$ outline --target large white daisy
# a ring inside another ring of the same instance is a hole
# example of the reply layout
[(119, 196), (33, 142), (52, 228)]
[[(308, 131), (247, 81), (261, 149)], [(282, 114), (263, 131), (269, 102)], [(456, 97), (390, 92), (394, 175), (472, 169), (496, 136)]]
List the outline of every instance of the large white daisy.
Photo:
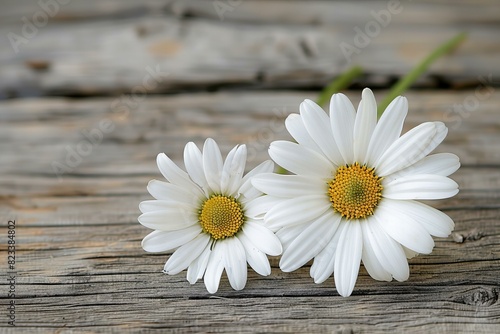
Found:
[(175, 250), (164, 266), (164, 272), (171, 275), (177, 274), (187, 268), (187, 279), (192, 285), (203, 276), (207, 290), (214, 294), (218, 289), (221, 276), (224, 268), (233, 289), (239, 290), (245, 287), (247, 279), (247, 263), (260, 275), (269, 275), (271, 271), (267, 255), (281, 255), (282, 247), (280, 241), (271, 230), (264, 226), (262, 220), (255, 217), (255, 207), (260, 205), (261, 192), (251, 185), (250, 178), (261, 173), (272, 173), (274, 165), (272, 161), (265, 161), (243, 177), (247, 154), (245, 145), (233, 147), (224, 162), (215, 140), (207, 139), (201, 152), (192, 141), (185, 146), (184, 161), (187, 173), (180, 168), (163, 153), (158, 155), (157, 162), (160, 171), (169, 182), (153, 180), (148, 183), (148, 191), (156, 200), (142, 201), (139, 208), (143, 213), (138, 220), (143, 226), (156, 230), (143, 238), (142, 245), (147, 252), (166, 252)]
[(295, 270), (315, 258), (309, 273), (316, 283), (324, 282), (333, 272), (337, 291), (343, 296), (349, 296), (353, 291), (361, 260), (370, 275), (377, 280), (391, 281), (393, 277), (400, 282), (409, 278), (408, 259), (419, 253), (429, 254), (435, 244), (431, 236), (447, 237), (455, 225), (447, 215), (429, 206), (416, 201), (448, 198), (458, 193), (458, 185), (447, 177), (459, 168), (458, 156), (446, 153), (428, 155), (446, 136), (448, 128), (441, 122), (426, 122), (400, 136), (408, 106), (406, 97), (397, 97), (387, 108), (377, 123), (376, 101), (370, 89), (364, 89), (357, 113), (348, 98), (342, 94), (333, 94), (330, 105), (330, 117), (314, 102), (306, 99), (300, 106), (300, 114), (292, 114), (286, 120), (287, 129), (297, 143), (277, 140), (270, 145), (269, 154), (275, 162), (295, 175), (261, 174), (253, 179), (253, 185), (268, 195), (261, 198), (260, 214), (264, 215), (266, 225), (276, 231), (285, 249), (279, 267), (286, 272)]

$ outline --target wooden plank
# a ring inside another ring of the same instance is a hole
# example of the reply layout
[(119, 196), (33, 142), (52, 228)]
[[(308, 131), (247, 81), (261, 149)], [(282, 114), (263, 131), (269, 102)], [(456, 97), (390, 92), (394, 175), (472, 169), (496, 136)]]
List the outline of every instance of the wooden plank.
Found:
[[(410, 110), (404, 131), (426, 120), (443, 120), (451, 130), (439, 151), (449, 151), (460, 155), (463, 166), (453, 177), (462, 189), (456, 197), (431, 203), (453, 218), (456, 224), (455, 232), (449, 238), (437, 238), (434, 253), (410, 259), (411, 278), (405, 282), (378, 282), (371, 279), (362, 266), (353, 296), (346, 298), (338, 297), (331, 278), (318, 286), (309, 278), (309, 265), (291, 273), (282, 273), (278, 267), (279, 257), (271, 257), (272, 274), (264, 278), (249, 270), (247, 287), (242, 291), (232, 291), (225, 276), (216, 295), (209, 295), (201, 281), (192, 286), (185, 280), (185, 272), (173, 277), (160, 273), (168, 254), (150, 254), (143, 251), (139, 243), (150, 231), (137, 223), (139, 201), (151, 198), (145, 190), (148, 180), (161, 177), (155, 165), (155, 154), (164, 151), (180, 163), (184, 144), (191, 139), (200, 144), (206, 136), (216, 138), (225, 153), (237, 143), (245, 143), (256, 152), (248, 167), (264, 159), (270, 141), (289, 138), (280, 125), (289, 113), (297, 111), (300, 100), (317, 97), (317, 92), (264, 92), (200, 94), (187, 94), (176, 96), (150, 96), (126, 113), (112, 109), (114, 98), (72, 99), (46, 98), (0, 101), (0, 210), (3, 227), (9, 219), (16, 219), (17, 256), (16, 325), (26, 333), (131, 331), (148, 330), (225, 333), (262, 331), (287, 332), (388, 332), (425, 333), (429, 332), (490, 333), (497, 332), (500, 325), (499, 279), (500, 255), (500, 147), (499, 95), (494, 89), (487, 98), (473, 90), (458, 91), (408, 91)], [(111, 119), (115, 126), (88, 155), (59, 181), (50, 166), (53, 161), (64, 162), (67, 144), (74, 147), (86, 139), (81, 130), (97, 129), (102, 119)], [(2, 292), (7, 288), (6, 264), (2, 258), (0, 276)], [(484, 97), (474, 109), (456, 107), (478, 96)], [(6, 232), (0, 234), (0, 250), (6, 250)], [(14, 333), (4, 320), (0, 324), (1, 332)], [(353, 101), (359, 101), (359, 92), (347, 92)], [(379, 99), (385, 92), (379, 91), (375, 93)], [(9, 301), (2, 295), (2, 304)]]
[[(288, 88), (321, 87), (354, 63), (361, 65), (367, 73), (364, 83), (386, 87), (396, 78), (407, 72), (433, 49), (467, 27), (469, 38), (459, 51), (434, 65), (427, 76), (419, 82), (420, 86), (473, 84), (482, 76), (498, 76), (497, 55), (500, 51), (500, 43), (497, 37), (499, 4), (488, 1), (486, 6), (476, 6), (474, 2), (462, 2), (458, 4), (402, 3), (385, 28), (378, 24), (371, 11), (389, 10), (386, 1), (341, 3), (333, 2), (314, 2), (310, 7), (300, 2), (266, 1), (247, 1), (230, 12), (234, 19), (219, 20), (211, 1), (175, 2), (166, 4), (166, 11), (154, 11), (162, 2), (150, 1), (141, 6), (128, 1), (119, 11), (116, 1), (93, 7), (74, 2), (60, 8), (60, 13), (19, 43), (9, 41), (13, 35), (23, 36), (23, 15), (0, 25), (1, 43), (7, 47), (0, 49), (0, 97), (43, 95), (105, 95), (123, 92), (177, 92), (191, 86), (197, 89), (224, 89), (238, 87), (267, 88)], [(9, 17), (41, 11), (25, 4), (17, 8), (16, 2)], [(378, 25), (370, 37), (362, 38), (356, 27), (363, 30), (369, 22)], [(118, 16), (111, 20), (95, 19), (100, 12)], [(71, 18), (81, 12), (79, 20), (58, 20), (58, 16)], [(262, 19), (257, 19), (257, 13), (263, 13)]]

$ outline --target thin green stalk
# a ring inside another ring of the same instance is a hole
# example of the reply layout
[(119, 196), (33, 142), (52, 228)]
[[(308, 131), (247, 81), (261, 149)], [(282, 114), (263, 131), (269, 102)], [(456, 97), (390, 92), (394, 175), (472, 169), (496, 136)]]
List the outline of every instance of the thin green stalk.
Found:
[(437, 48), (419, 64), (403, 77), (393, 86), (388, 94), (383, 101), (379, 103), (378, 110), (378, 116), (380, 117), (386, 108), (394, 98), (402, 94), (427, 70), (430, 65), (440, 57), (452, 51), (462, 42), (466, 39), (466, 33), (461, 33), (451, 39)]
[(338, 77), (322, 90), (317, 100), (318, 105), (322, 106), (330, 99), (333, 94), (338, 92), (347, 87), (351, 84), (353, 80), (360, 76), (363, 72), (363, 69), (359, 66), (355, 66), (350, 68), (345, 72)]

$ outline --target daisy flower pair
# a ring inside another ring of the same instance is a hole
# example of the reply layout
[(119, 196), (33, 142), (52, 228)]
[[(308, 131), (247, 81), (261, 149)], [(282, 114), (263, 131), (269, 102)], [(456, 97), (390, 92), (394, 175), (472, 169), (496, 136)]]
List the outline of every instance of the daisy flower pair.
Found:
[(164, 272), (173, 275), (187, 269), (187, 279), (192, 284), (203, 277), (208, 292), (216, 293), (224, 269), (232, 287), (237, 290), (243, 289), (247, 280), (247, 264), (260, 275), (270, 275), (271, 269), (267, 256), (281, 256), (279, 267), (286, 272), (294, 271), (313, 259), (310, 274), (315, 283), (322, 283), (333, 274), (337, 290), (341, 296), (349, 296), (354, 288), (361, 261), (372, 278), (385, 281), (409, 279), (408, 259), (420, 253), (429, 254), (435, 245), (432, 236), (447, 237), (453, 229), (454, 223), (446, 214), (418, 201), (447, 198), (458, 193), (458, 185), (448, 177), (460, 167), (458, 157), (450, 153), (429, 154), (442, 142), (448, 131), (442, 122), (423, 123), (400, 136), (408, 108), (407, 98), (397, 97), (387, 108), (378, 122), (376, 101), (371, 90), (365, 88), (357, 112), (345, 94), (334, 94), (331, 99), (329, 116), (314, 102), (306, 99), (300, 106), (300, 114), (290, 114), (286, 120), (286, 128), (296, 142), (276, 141), (270, 144), (269, 155), (275, 162), (294, 175), (273, 174), (274, 165), (272, 161), (265, 161), (245, 175), (246, 149), (244, 145), (234, 147), (224, 160), (215, 141), (207, 139), (201, 152), (194, 143), (187, 143), (184, 152), (185, 172), (162, 152), (157, 159), (159, 169), (168, 182), (153, 180), (148, 185), (148, 190), (155, 200), (141, 202), (139, 222), (154, 231), (144, 238), (142, 245), (147, 252), (173, 252), (164, 267)]

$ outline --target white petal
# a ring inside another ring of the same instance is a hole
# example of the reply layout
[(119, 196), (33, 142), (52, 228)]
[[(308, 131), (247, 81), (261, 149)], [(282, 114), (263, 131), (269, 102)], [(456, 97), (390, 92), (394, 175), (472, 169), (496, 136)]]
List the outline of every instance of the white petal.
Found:
[(271, 160), (267, 160), (262, 163), (253, 169), (244, 176), (241, 181), (241, 185), (237, 192), (235, 197), (239, 198), (240, 193), (244, 197), (239, 200), (242, 202), (248, 201), (256, 198), (263, 193), (253, 187), (251, 182), (253, 177), (262, 173), (269, 173), (273, 172), (274, 168), (274, 164)]
[(371, 90), (367, 88), (365, 88), (362, 93), (362, 99), (359, 104), (354, 125), (353, 138), (354, 161), (363, 162), (365, 159), (369, 143), (377, 122), (377, 106), (375, 98)]
[(204, 142), (203, 153), (203, 166), (206, 179), (209, 186), (214, 193), (221, 193), (220, 184), (223, 165), (223, 161), (221, 153), (219, 148), (216, 142), (213, 139), (209, 138)]
[(221, 190), (222, 194), (231, 196), (235, 196), (238, 189), (240, 187), (246, 163), (247, 150), (245, 144), (240, 146), (236, 146), (228, 155), (224, 164), (222, 173), (221, 178)]
[(271, 273), (271, 269), (268, 258), (267, 258), (266, 254), (259, 250), (244, 233), (238, 234), (238, 238), (243, 245), (245, 249), (247, 262), (252, 267), (254, 271), (263, 276), (267, 276)]
[(333, 136), (345, 163), (350, 164), (354, 162), (353, 139), (353, 133), (356, 114), (355, 110), (351, 102), (344, 94), (339, 93), (333, 95), (330, 102), (330, 119)]
[(266, 227), (256, 222), (249, 220), (244, 223), (242, 227), (242, 233), (246, 235), (251, 242), (260, 250), (265, 253), (272, 256), (276, 256), (282, 254), (282, 246), (277, 236), (270, 230)]
[[(400, 244), (399, 244), (390, 237), (380, 225), (378, 221), (378, 217), (374, 214), (364, 225), (363, 233), (365, 242), (364, 245), (367, 245), (374, 254), (383, 268), (393, 276), (397, 281), (404, 281), (408, 279), (409, 275), (409, 268), (405, 254)], [(388, 280), (390, 282), (390, 274)]]
[(188, 267), (197, 257), (201, 255), (210, 240), (210, 238), (207, 234), (203, 233), (197, 236), (196, 238), (185, 244), (176, 250), (169, 259), (166, 263), (164, 267), (164, 272), (170, 275), (174, 275), (180, 272)]
[(224, 269), (224, 254), (226, 250), (224, 243), (216, 242), (213, 247), (208, 263), (206, 271), (204, 275), (204, 282), (208, 292), (213, 294), (213, 293), (217, 292), (219, 285), (222, 273)]
[(186, 144), (184, 151), (184, 163), (187, 171), (192, 180), (196, 183), (202, 188), (206, 187), (207, 183), (204, 172), (203, 167), (203, 159), (202, 154), (198, 147), (192, 142)]
[(290, 245), (284, 253), (280, 261), (280, 267), (282, 271), (287, 272), (293, 271), (301, 267), (323, 250), (323, 249), (331, 240), (340, 222), (341, 217), (330, 210), (307, 227)]
[(352, 220), (346, 222), (346, 227), (342, 230), (335, 255), (334, 272), (334, 276), (337, 292), (344, 297), (350, 296), (354, 288), (357, 278), (359, 270), (362, 253), (362, 249), (363, 239), (360, 221)]
[(227, 251), (224, 254), (224, 265), (231, 287), (236, 290), (241, 290), (245, 287), (247, 279), (247, 265), (245, 249), (237, 237), (233, 237), (231, 238), (227, 238), (219, 242), (227, 244), (225, 245)]
[(409, 216), (425, 228), (429, 234), (439, 237), (446, 237), (450, 235), (454, 227), (454, 223), (452, 219), (444, 213), (425, 204), (414, 201), (402, 200), (391, 200), (391, 202), (397, 203), (397, 209)]
[(450, 153), (438, 153), (426, 157), (414, 164), (395, 173), (389, 175), (385, 177), (386, 182), (389, 182), (406, 175), (415, 174), (433, 174), (437, 175), (448, 176), (454, 173), (460, 166), (459, 158), (455, 155)]
[(404, 121), (408, 111), (408, 103), (406, 98), (400, 96), (393, 100), (382, 115), (373, 132), (368, 148), (366, 157), (364, 163), (372, 167), (378, 159), (393, 142), (400, 136)]
[(272, 196), (285, 198), (289, 198), (301, 196), (327, 193), (327, 189), (328, 187), (327, 182), (321, 179), (308, 176), (298, 175), (284, 175), (270, 173), (266, 174), (260, 174), (252, 179), (252, 183), (256, 188), (265, 193)]
[(294, 138), (297, 143), (317, 152), (323, 152), (312, 138), (305, 127), (301, 116), (297, 114), (290, 114), (285, 121), (285, 125), (290, 135)]
[(427, 200), (448, 198), (458, 194), (458, 184), (450, 178), (444, 176), (427, 174), (422, 174), (420, 175), (407, 175), (392, 181), (387, 184), (383, 184), (384, 188), (383, 193), (383, 197), (394, 199), (416, 199)]
[(407, 167), (419, 161), (437, 147), (442, 141), (446, 135), (447, 129), (445, 125), (441, 122), (426, 122), (412, 129), (394, 142), (379, 159), (375, 165), (377, 171), (377, 175), (381, 176), (385, 176)]
[(377, 257), (374, 250), (374, 247), (372, 247), (372, 242), (370, 242), (371, 238), (375, 240), (375, 236), (371, 236), (371, 231), (367, 225), (371, 223), (364, 220), (361, 224), (363, 232), (363, 240), (362, 261), (368, 273), (373, 279), (381, 281), (391, 281), (392, 277), (391, 273), (386, 270)]
[(322, 155), (298, 144), (286, 141), (276, 141), (271, 143), (269, 150), (269, 154), (276, 163), (285, 169), (295, 174), (312, 175), (321, 178), (331, 178), (335, 166)]
[(169, 210), (177, 208), (188, 211), (196, 211), (197, 207), (192, 204), (177, 201), (173, 200), (148, 200), (140, 203), (139, 208), (142, 213), (150, 212), (154, 211)]
[(314, 282), (318, 284), (322, 283), (331, 276), (334, 270), (335, 260), (335, 255), (341, 234), (342, 230), (347, 226), (345, 221), (340, 224), (331, 240), (320, 253), (316, 256), (312, 265), (310, 269), (310, 275), (314, 280)]
[(192, 189), (197, 188), (194, 182), (190, 179), (188, 174), (177, 166), (165, 153), (160, 153), (157, 157), (157, 164), (160, 171), (165, 178), (171, 183), (188, 189)]
[(150, 252), (163, 252), (170, 251), (194, 239), (197, 235), (201, 233), (201, 227), (198, 225), (194, 225), (187, 228), (181, 230), (173, 231), (154, 231), (146, 236), (142, 241), (142, 246), (145, 251)]
[(408, 259), (410, 259), (418, 255), (419, 255), (419, 253), (409, 249), (406, 247), (402, 246), (403, 249), (406, 257)]
[(267, 212), (275, 205), (283, 201), (283, 199), (271, 196), (265, 195), (266, 196), (261, 196), (254, 199), (244, 205), (244, 212), (246, 217), (254, 219), (262, 219)]
[(276, 233), (277, 236), (280, 240), (284, 250), (288, 249), (290, 245), (298, 236), (306, 227), (307, 229), (308, 224), (300, 224), (295, 226), (280, 228)]
[(272, 173), (274, 169), (274, 165), (273, 161), (269, 160), (266, 160), (254, 168), (246, 174), (243, 178), (241, 182), (242, 184), (248, 182), (246, 181), (250, 181), (253, 177), (262, 173)]
[(286, 200), (276, 205), (268, 211), (268, 213), (263, 217), (269, 229), (273, 229), (286, 226), (291, 226), (312, 221), (323, 214), (326, 211), (332, 207), (326, 195), (310, 195)]
[[(192, 192), (185, 188), (169, 183), (161, 181), (155, 180), (151, 180), (148, 184), (147, 189), (150, 194), (155, 198), (159, 200), (166, 200), (177, 201), (191, 204), (196, 205), (202, 198), (201, 189), (197, 189)], [(191, 188), (192, 190), (195, 188)]]
[(187, 279), (190, 284), (195, 284), (198, 280), (202, 278), (204, 274), (207, 267), (209, 258), (211, 253), (210, 248), (210, 242), (205, 248), (201, 254), (189, 265), (187, 272)]
[(196, 216), (193, 212), (186, 211), (181, 208), (171, 208), (173, 209), (166, 210), (147, 212), (139, 216), (138, 220), (142, 225), (151, 229), (166, 231), (172, 231), (186, 228), (193, 225), (197, 223), (198, 220)]
[(311, 100), (305, 99), (300, 106), (300, 113), (303, 123), (309, 134), (321, 150), (322, 153), (332, 162), (336, 165), (344, 164), (344, 161), (336, 144), (334, 139), (330, 125), (329, 126), (330, 121), (328, 116), (323, 109)]
[(402, 245), (418, 253), (430, 254), (434, 246), (434, 241), (428, 232), (416, 221), (404, 211), (406, 207), (400, 206), (398, 201), (383, 200), (378, 206), (375, 213), (376, 219), (380, 224), (387, 234)]

